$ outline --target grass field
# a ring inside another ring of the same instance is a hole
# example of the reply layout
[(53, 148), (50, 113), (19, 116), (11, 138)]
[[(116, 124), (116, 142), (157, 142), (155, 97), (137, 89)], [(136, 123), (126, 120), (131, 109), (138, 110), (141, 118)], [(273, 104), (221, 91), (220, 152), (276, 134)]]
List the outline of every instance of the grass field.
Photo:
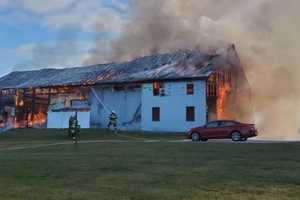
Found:
[[(106, 200), (144, 200), (162, 199), (177, 200), (215, 199), (242, 200), (250, 199), (271, 200), (300, 199), (300, 143), (266, 144), (197, 143), (167, 142), (169, 140), (180, 139), (184, 137), (176, 135), (149, 135), (133, 134), (135, 139), (114, 135), (106, 131), (89, 130), (82, 133), (79, 140), (97, 141), (103, 140), (107, 142), (91, 143), (73, 145), (69, 143), (53, 146), (42, 146), (38, 148), (13, 149), (12, 147), (28, 147), (32, 145), (62, 142), (68, 142), (65, 132), (56, 130), (23, 130), (19, 131), (12, 131), (8, 134), (0, 135), (0, 200), (91, 200), (95, 199)], [(159, 139), (159, 142), (141, 142), (145, 139)], [(124, 132), (125, 136), (131, 135)]]

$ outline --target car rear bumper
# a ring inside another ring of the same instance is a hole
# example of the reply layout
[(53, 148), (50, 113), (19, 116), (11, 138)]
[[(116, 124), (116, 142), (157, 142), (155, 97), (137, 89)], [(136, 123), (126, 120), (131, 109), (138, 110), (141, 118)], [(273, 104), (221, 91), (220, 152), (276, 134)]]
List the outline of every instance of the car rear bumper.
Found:
[(244, 136), (248, 138), (255, 137), (258, 135), (258, 131), (256, 130), (251, 130)]

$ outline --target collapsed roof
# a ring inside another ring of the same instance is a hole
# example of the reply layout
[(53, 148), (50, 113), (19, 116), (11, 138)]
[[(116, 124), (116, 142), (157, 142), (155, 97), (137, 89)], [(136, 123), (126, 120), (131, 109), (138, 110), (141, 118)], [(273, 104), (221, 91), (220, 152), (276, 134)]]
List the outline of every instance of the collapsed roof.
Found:
[(117, 63), (103, 64), (84, 67), (80, 67), (59, 69), (45, 69), (29, 71), (15, 71), (1, 78), (0, 79), (0, 89), (18, 89), (63, 86), (74, 86), (92, 84), (107, 84), (120, 83), (145, 82), (159, 80), (201, 79), (207, 78), (211, 73), (220, 67), (239, 65), (239, 61), (234, 46), (229, 47), (231, 48), (220, 50), (218, 53), (213, 55), (205, 54), (195, 50), (182, 50), (172, 53), (159, 54), (138, 58), (132, 61), (123, 63)]

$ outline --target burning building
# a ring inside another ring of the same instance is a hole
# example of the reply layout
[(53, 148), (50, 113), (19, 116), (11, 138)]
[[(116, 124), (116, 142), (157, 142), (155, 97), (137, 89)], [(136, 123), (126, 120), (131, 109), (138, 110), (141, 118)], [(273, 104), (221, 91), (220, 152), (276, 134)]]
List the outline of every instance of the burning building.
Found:
[(247, 120), (251, 110), (250, 89), (236, 50), (233, 45), (228, 48), (219, 50), (212, 54), (205, 54), (195, 50), (182, 50), (172, 53), (159, 54), (138, 58), (129, 62), (104, 64), (85, 67), (58, 69), (46, 69), (31, 71), (17, 71), (0, 78), (0, 87), (1, 91), (0, 106), (2, 124), (17, 127), (67, 128), (69, 118), (77, 110), (80, 124), (83, 128), (98, 127), (106, 127), (109, 113), (113, 109), (118, 115), (119, 120), (118, 125), (121, 129), (132, 130), (161, 131), (185, 131), (192, 127), (205, 124), (208, 120), (221, 119), (230, 119)]

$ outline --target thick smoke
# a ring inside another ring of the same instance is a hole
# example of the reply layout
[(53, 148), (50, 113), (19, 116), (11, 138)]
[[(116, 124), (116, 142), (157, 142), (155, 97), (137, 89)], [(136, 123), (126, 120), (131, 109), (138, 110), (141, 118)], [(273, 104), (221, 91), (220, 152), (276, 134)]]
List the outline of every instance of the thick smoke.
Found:
[[(252, 88), (256, 122), (263, 137), (295, 138), (299, 136), (298, 131), (300, 127), (300, 87), (299, 80), (300, 74), (298, 53), (300, 52), (300, 18), (299, 13), (300, 1), (294, 0), (257, 0), (253, 1), (239, 0), (150, 0), (144, 1), (134, 0), (130, 2), (134, 14), (128, 24), (123, 27), (121, 37), (112, 43), (113, 55), (106, 60), (117, 61), (125, 60), (155, 52), (162, 52), (190, 48), (196, 48), (206, 51), (216, 47), (223, 46), (229, 43), (235, 43), (244, 65)], [(89, 63), (97, 63), (98, 54), (90, 56)]]

